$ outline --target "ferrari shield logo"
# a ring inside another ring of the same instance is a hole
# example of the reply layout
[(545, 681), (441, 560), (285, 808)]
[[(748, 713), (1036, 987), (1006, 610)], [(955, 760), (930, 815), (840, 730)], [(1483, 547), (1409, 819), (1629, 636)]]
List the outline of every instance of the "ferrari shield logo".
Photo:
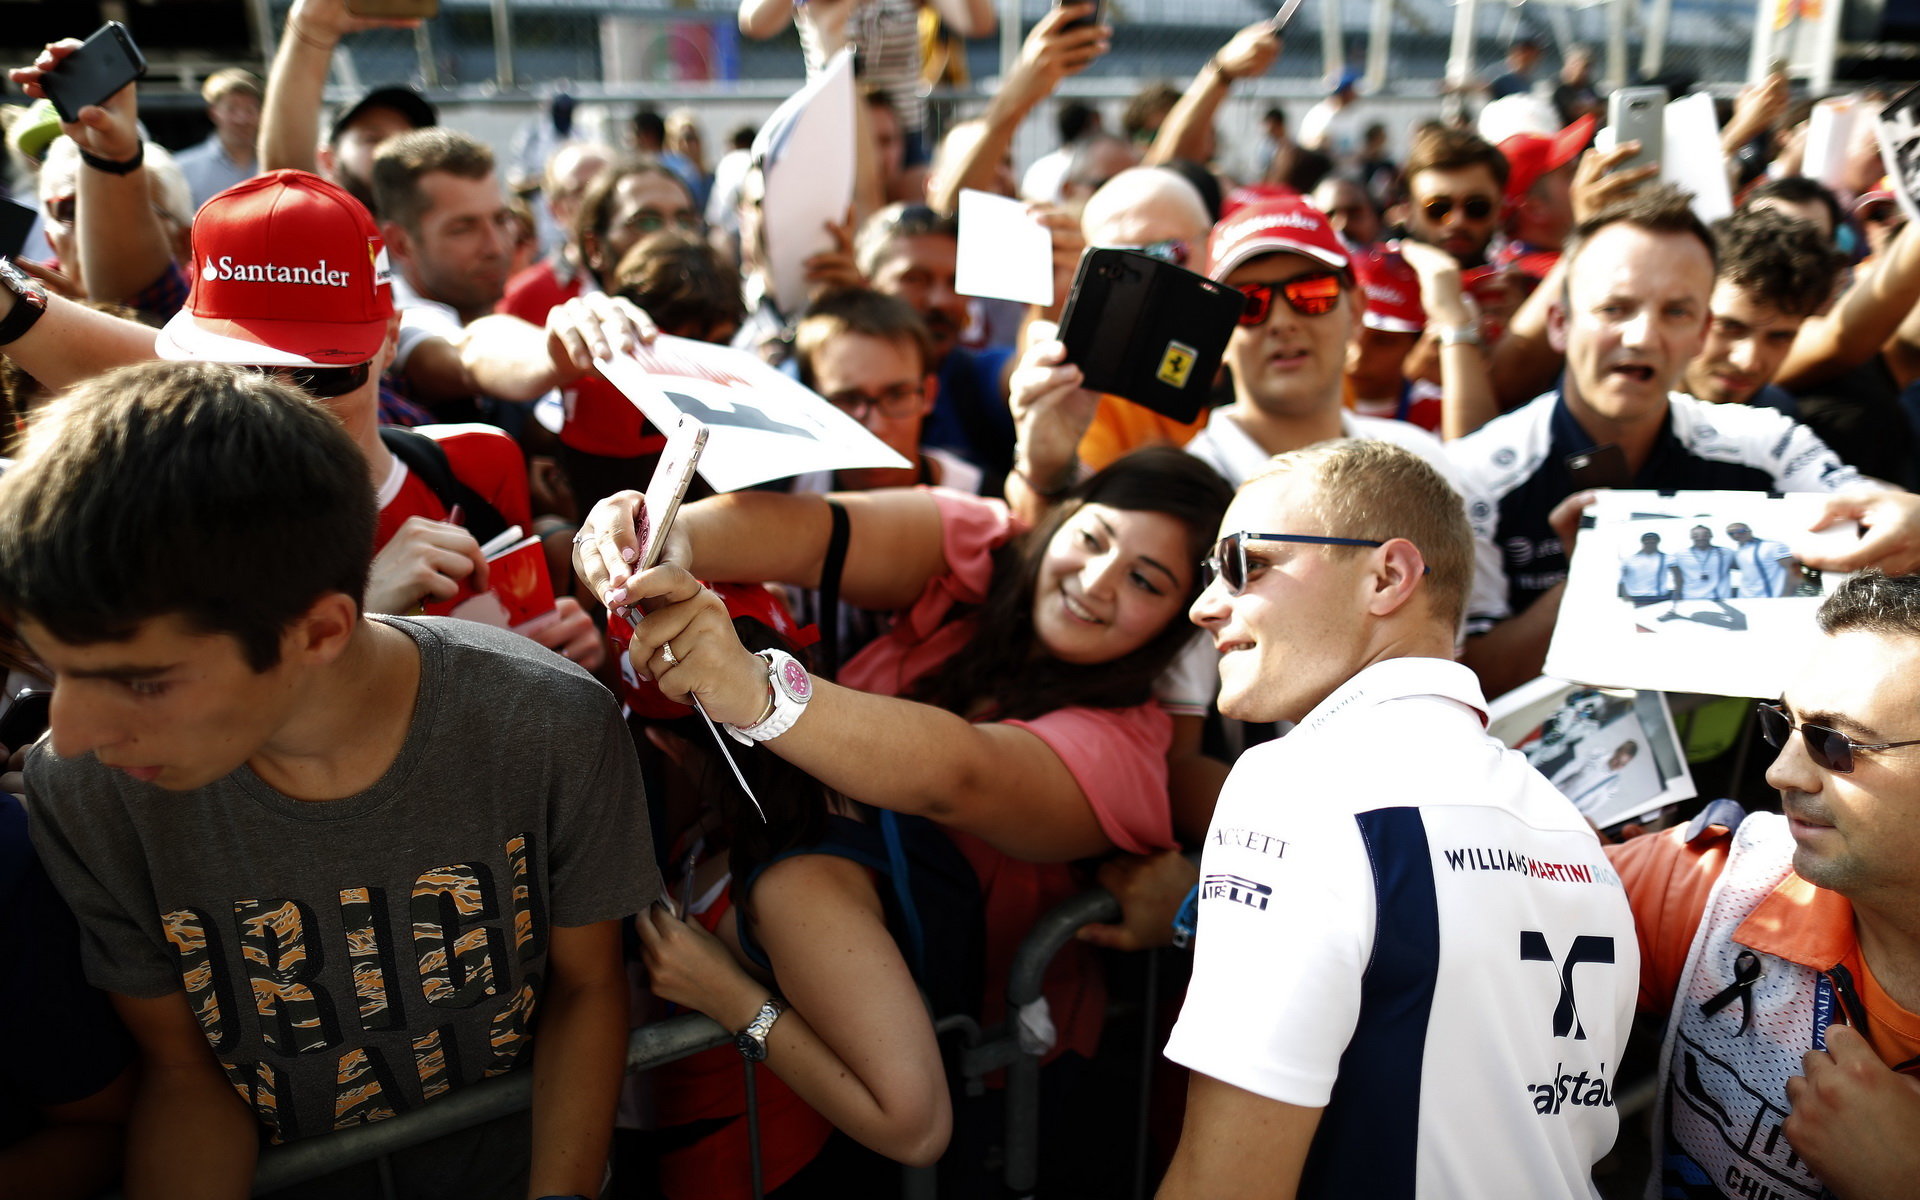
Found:
[(1178, 388), (1184, 388), (1187, 384), (1197, 358), (1197, 353), (1194, 348), (1176, 341), (1170, 341), (1163, 355), (1157, 374), (1159, 381)]

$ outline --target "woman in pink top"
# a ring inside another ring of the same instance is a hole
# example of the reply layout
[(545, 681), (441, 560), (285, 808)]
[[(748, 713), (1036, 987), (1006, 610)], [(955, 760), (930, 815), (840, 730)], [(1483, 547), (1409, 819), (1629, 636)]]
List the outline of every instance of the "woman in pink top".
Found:
[[(1193, 633), (1185, 615), (1230, 492), (1218, 475), (1184, 454), (1162, 448), (1124, 458), (1080, 485), (1032, 531), (1023, 530), (1000, 503), (930, 488), (836, 495), (851, 524), (839, 588), (846, 603), (899, 613), (893, 631), (846, 665), (840, 685), (814, 680), (812, 698), (791, 728), (766, 743), (774, 752), (853, 800), (933, 819), (1021, 860), (1054, 862), (1172, 843), (1164, 789), (1165, 717), (1152, 702), (1152, 684)], [(750, 492), (718, 496), (682, 508), (662, 565), (632, 580), (625, 567), (639, 495), (628, 491), (605, 501), (588, 520), (576, 559), (583, 578), (614, 605), (651, 608), (631, 642), (630, 661), (672, 698), (697, 695), (714, 721), (752, 727), (769, 707), (768, 663), (739, 645), (722, 603), (699, 578), (819, 586), (833, 526), (828, 497)], [(1159, 743), (1121, 761), (1079, 753), (1076, 744), (1102, 730), (1122, 730)]]
[[(1199, 589), (1199, 563), (1214, 539), (1231, 490), (1211, 469), (1179, 451), (1159, 447), (1124, 458), (1087, 480), (1031, 530), (1024, 530), (1000, 503), (931, 488), (836, 495), (851, 524), (840, 584), (842, 598), (855, 606), (898, 612), (892, 631), (846, 665), (837, 684), (815, 679), (806, 709), (766, 747), (848, 798), (942, 823), (973, 861), (987, 895), (989, 1020), (995, 1019), (1006, 961), (1037, 915), (1084, 884), (1064, 864), (1119, 849), (1139, 854), (1175, 846), (1165, 787), (1170, 721), (1152, 699), (1153, 683), (1193, 633), (1184, 613)], [(672, 698), (696, 694), (714, 720), (746, 728), (761, 720), (771, 697), (768, 664), (739, 645), (721, 602), (698, 582), (701, 578), (819, 586), (833, 527), (828, 497), (747, 492), (714, 497), (682, 508), (662, 566), (631, 580), (625, 566), (640, 497), (631, 491), (606, 500), (588, 519), (576, 561), (583, 578), (612, 605), (652, 607), (632, 641), (630, 661)], [(1097, 977), (1067, 955), (1049, 997), (1064, 1046), (1091, 1053), (1102, 997)]]

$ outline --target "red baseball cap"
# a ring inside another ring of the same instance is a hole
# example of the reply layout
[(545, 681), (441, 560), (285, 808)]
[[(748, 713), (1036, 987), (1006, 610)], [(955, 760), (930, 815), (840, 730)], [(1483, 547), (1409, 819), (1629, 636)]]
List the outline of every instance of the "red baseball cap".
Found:
[(1419, 333), (1425, 329), (1426, 317), (1420, 298), (1418, 275), (1400, 256), (1377, 247), (1370, 247), (1355, 253), (1352, 266), (1367, 299), (1362, 322), (1369, 328), (1391, 332)]
[(248, 180), (214, 196), (200, 208), (191, 226), (192, 282), (187, 304), (162, 330), (155, 349), (162, 358), (280, 366), (352, 366), (372, 359), (379, 353), (393, 309), (386, 247), (365, 207), (339, 187), (305, 171), (279, 170)]
[(1497, 148), (1507, 160), (1510, 169), (1505, 197), (1511, 202), (1522, 198), (1542, 176), (1574, 161), (1591, 141), (1596, 123), (1594, 115), (1590, 114), (1578, 119), (1552, 136), (1526, 133), (1516, 134), (1501, 141)]
[(1221, 280), (1245, 262), (1268, 253), (1287, 252), (1304, 255), (1337, 269), (1350, 265), (1347, 251), (1323, 214), (1298, 196), (1271, 199), (1247, 205), (1215, 224), (1210, 241), (1212, 279)]

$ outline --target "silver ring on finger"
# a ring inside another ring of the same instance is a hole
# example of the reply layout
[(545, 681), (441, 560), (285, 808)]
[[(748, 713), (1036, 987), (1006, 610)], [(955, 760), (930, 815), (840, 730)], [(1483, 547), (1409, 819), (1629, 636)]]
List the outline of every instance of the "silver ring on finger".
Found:
[(572, 544), (577, 547), (594, 540), (594, 534), (589, 528), (583, 527), (577, 531), (572, 540)]
[(662, 656), (670, 667), (679, 665), (679, 660), (673, 651), (669, 643), (663, 642), (660, 651)]

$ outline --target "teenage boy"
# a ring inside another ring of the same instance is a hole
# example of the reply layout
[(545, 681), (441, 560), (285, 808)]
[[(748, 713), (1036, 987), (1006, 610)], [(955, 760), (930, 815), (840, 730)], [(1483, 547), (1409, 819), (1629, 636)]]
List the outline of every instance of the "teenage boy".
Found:
[(55, 681), (50, 734), (28, 757), (27, 788), (37, 847), (80, 922), (88, 978), (107, 991), (138, 1045), (142, 1068), (130, 1137), (129, 1194), (203, 1198), (247, 1195), (260, 1129), (283, 1141), (387, 1118), (511, 1069), (535, 1072), (531, 1137), (489, 1124), (396, 1157), (398, 1191), (409, 1196), (593, 1196), (602, 1184), (628, 1019), (619, 922), (659, 893), (637, 761), (612, 698), (583, 671), (503, 631), (459, 621), (368, 617), (362, 610), (376, 516), (365, 460), (334, 418), (298, 393), (259, 374), (213, 364), (144, 364), (84, 383), (46, 412), (0, 486), (0, 605)]

